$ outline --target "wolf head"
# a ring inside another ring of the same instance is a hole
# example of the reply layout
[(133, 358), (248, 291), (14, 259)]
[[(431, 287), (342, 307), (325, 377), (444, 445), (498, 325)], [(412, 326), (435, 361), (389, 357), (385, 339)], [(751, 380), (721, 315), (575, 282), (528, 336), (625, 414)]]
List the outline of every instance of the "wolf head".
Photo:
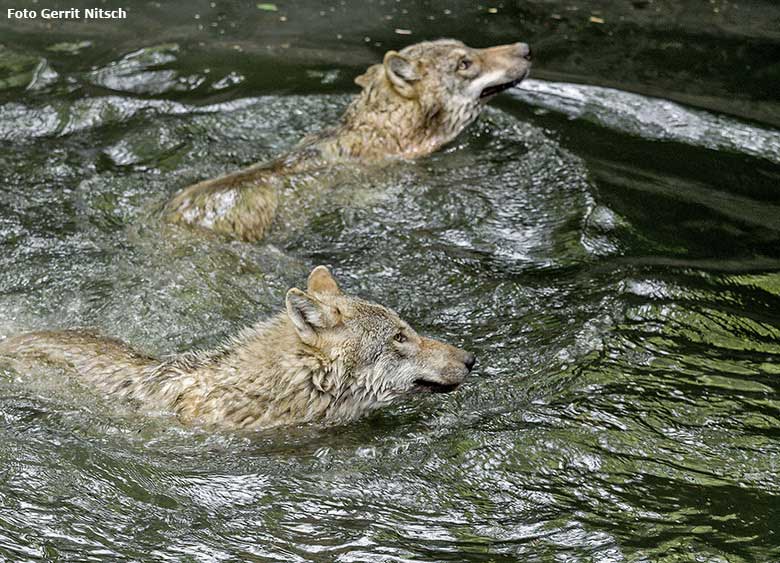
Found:
[(370, 67), (366, 73), (356, 78), (355, 82), (366, 89), (386, 81), (398, 96), (419, 105), (431, 126), (440, 129), (439, 133), (448, 140), (459, 133), (478, 116), (485, 103), (498, 93), (516, 85), (529, 74), (531, 54), (528, 44), (517, 43), (482, 49), (474, 49), (457, 40), (443, 39), (435, 41), (418, 43), (398, 51), (390, 51), (385, 54), (383, 64)]
[(352, 403), (372, 403), (377, 407), (409, 393), (448, 392), (458, 388), (475, 363), (475, 355), (442, 342), (421, 336), (394, 312), (384, 306), (344, 294), (326, 267), (319, 266), (310, 273), (306, 292), (296, 288), (288, 290), (286, 301), (287, 314), (299, 338), (307, 350), (322, 359), (329, 368), (313, 383), (322, 391), (339, 394), (344, 392)]

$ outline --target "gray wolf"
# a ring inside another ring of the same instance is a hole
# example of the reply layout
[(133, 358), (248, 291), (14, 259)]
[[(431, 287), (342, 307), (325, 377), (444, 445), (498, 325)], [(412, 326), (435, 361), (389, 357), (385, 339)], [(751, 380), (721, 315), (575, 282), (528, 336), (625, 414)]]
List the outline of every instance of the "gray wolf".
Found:
[(381, 305), (344, 294), (326, 267), (319, 266), (310, 273), (306, 292), (294, 287), (287, 292), (284, 311), (244, 330), (213, 351), (187, 353), (162, 361), (137, 352), (123, 342), (80, 330), (30, 332), (0, 342), (0, 353), (22, 368), (41, 361), (74, 372), (80, 381), (108, 396), (137, 405), (141, 410), (172, 411), (183, 423), (241, 429), (251, 429), (310, 422), (343, 423), (411, 394), (454, 391), (463, 381), (475, 363), (475, 356), (445, 343), (419, 335), (393, 311)]
[(477, 118), (488, 100), (523, 80), (529, 74), (531, 55), (527, 43), (517, 43), (483, 49), (470, 48), (458, 40), (444, 39), (410, 45), (399, 52), (391, 51), (386, 53), (382, 64), (375, 64), (354, 81), (363, 89), (348, 107), (337, 126), (305, 138), (288, 153), (270, 162), (257, 164), (240, 171), (192, 185), (179, 192), (167, 206), (165, 214), (168, 221), (248, 241), (260, 240), (271, 227), (278, 203), (279, 182), (294, 174), (311, 172), (344, 162), (377, 163), (393, 159), (412, 159), (431, 154), (453, 139)]

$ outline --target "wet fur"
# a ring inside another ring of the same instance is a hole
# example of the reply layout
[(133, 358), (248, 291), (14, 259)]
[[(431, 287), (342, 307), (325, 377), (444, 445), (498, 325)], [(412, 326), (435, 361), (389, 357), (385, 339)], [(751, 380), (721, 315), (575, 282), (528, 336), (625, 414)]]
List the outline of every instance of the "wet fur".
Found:
[[(288, 292), (285, 311), (244, 330), (213, 351), (188, 353), (163, 361), (141, 354), (122, 342), (81, 330), (31, 332), (0, 342), (0, 355), (10, 358), (20, 372), (42, 362), (76, 374), (79, 380), (113, 399), (128, 402), (146, 411), (171, 411), (184, 422), (235, 428), (262, 428), (315, 421), (332, 423), (349, 421), (411, 393), (431, 389), (418, 383), (421, 377), (434, 386), (456, 387), (464, 378), (474, 361), (469, 353), (435, 340), (419, 336), (389, 308), (343, 294), (326, 268), (318, 267), (310, 274), (307, 292), (293, 288)], [(401, 331), (407, 340), (401, 343), (394, 339)]]
[[(249, 241), (262, 239), (271, 226), (278, 204), (278, 183), (295, 174), (318, 170), (339, 162), (375, 163), (394, 158), (416, 158), (430, 154), (452, 140), (479, 115), (487, 99), (479, 95), (484, 88), (523, 79), (530, 67), (527, 45), (515, 44), (485, 49), (472, 49), (457, 41), (448, 39), (411, 45), (399, 52), (391, 51), (386, 54), (383, 63), (374, 65), (354, 81), (363, 89), (349, 106), (337, 126), (306, 138), (286, 155), (268, 164), (262, 164), (190, 186), (177, 194), (168, 205), (165, 213), (168, 221)], [(464, 57), (473, 63), (468, 69), (458, 70), (458, 64)]]

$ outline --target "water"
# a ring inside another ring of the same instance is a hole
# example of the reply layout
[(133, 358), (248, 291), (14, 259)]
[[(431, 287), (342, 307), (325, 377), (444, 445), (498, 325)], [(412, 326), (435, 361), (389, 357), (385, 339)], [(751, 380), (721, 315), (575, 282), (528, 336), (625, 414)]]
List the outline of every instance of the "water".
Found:
[[(327, 263), (346, 289), (394, 307), (420, 331), (475, 351), (480, 361), (468, 384), (452, 395), (414, 399), (342, 428), (312, 426), (247, 434), (182, 428), (167, 416), (147, 417), (104, 403), (51, 368), (24, 374), (0, 366), (0, 561), (648, 561), (780, 561), (780, 218), (780, 115), (772, 84), (780, 14), (771, 3), (693, 7), (673, 2), (571, 9), (563, 3), (533, 3), (492, 14), (465, 1), (441, 7), (402, 3), (280, 4), (275, 12), (218, 3), (143, 5), (126, 23), (58, 24), (46, 35), (43, 21), (0, 24), (0, 337), (30, 328), (91, 326), (158, 356), (213, 345), (239, 328), (280, 308), (286, 288), (303, 284), (312, 265)], [(280, 153), (303, 135), (335, 121), (349, 99), (351, 79), (389, 47), (437, 35), (453, 35), (483, 46), (522, 37), (538, 46), (535, 79), (500, 97), (478, 123), (445, 150), (429, 158), (372, 171), (343, 170), (290, 187), (275, 230), (262, 245), (195, 237), (159, 223), (160, 206), (183, 185)], [(676, 45), (712, 54), (712, 64), (691, 57)], [(412, 37), (394, 35), (394, 28), (413, 30)]]

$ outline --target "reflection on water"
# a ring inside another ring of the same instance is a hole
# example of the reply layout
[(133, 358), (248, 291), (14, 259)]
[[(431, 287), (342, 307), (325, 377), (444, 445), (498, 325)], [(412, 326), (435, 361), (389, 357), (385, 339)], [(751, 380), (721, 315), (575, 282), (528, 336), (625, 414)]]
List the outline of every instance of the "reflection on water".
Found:
[[(21, 375), (0, 364), (0, 560), (147, 561), (771, 561), (780, 545), (780, 320), (780, 207), (777, 133), (768, 127), (615, 90), (533, 80), (498, 104), (452, 146), (428, 159), (371, 170), (341, 170), (289, 185), (274, 232), (265, 243), (253, 245), (197, 236), (159, 224), (160, 206), (183, 185), (277, 154), (305, 134), (334, 122), (349, 99), (343, 95), (238, 97), (196, 102), (165, 97), (183, 91), (224, 92), (243, 84), (240, 71), (210, 75), (181, 63), (187, 49), (173, 42), (129, 49), (67, 80), (51, 61), (89, 51), (80, 38), (70, 38), (43, 56), (1, 50), (0, 89), (48, 84), (0, 104), (0, 336), (31, 328), (90, 325), (157, 355), (212, 345), (241, 326), (280, 308), (286, 288), (301, 284), (312, 264), (328, 263), (347, 289), (392, 306), (421, 331), (476, 351), (479, 363), (469, 383), (452, 395), (419, 398), (342, 428), (309, 426), (256, 434), (212, 433), (179, 426), (167, 416), (144, 417), (109, 406), (55, 371)], [(90, 94), (67, 96), (73, 82), (101, 90)]]

